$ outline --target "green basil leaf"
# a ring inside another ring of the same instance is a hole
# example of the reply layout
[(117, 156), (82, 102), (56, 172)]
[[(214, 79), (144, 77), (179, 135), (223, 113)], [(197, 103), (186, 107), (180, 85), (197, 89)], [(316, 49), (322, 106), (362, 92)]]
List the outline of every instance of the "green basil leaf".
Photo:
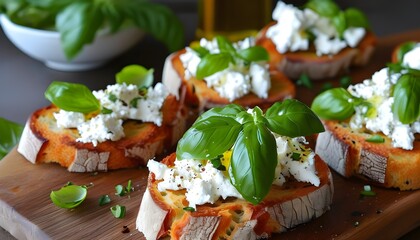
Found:
[(350, 76), (345, 76), (341, 78), (340, 79), (339, 81), (340, 87), (344, 88), (348, 88), (351, 84), (352, 80)]
[(219, 53), (217, 54), (209, 54), (202, 58), (200, 62), (197, 67), (196, 75), (197, 79), (204, 79), (204, 78), (212, 75), (225, 69), (229, 67), (229, 64), (233, 62), (233, 59), (231, 55), (227, 53)]
[(124, 13), (120, 5), (118, 2), (110, 1), (101, 1), (102, 5), (100, 5), (100, 9), (103, 15), (107, 20), (107, 24), (109, 24), (112, 33), (114, 33), (118, 31), (124, 22), (125, 18)]
[(384, 143), (385, 141), (385, 140), (382, 136), (378, 135), (373, 135), (368, 138), (366, 138), (367, 143), (368, 142), (379, 143)]
[(23, 131), (23, 126), (19, 124), (0, 117), (0, 160), (10, 152), (18, 143), (20, 139), (21, 135)]
[(405, 54), (413, 49), (414, 49), (417, 44), (417, 42), (411, 41), (407, 42), (406, 42), (399, 46), (397, 53), (397, 59), (399, 63), (401, 63), (403, 62), (403, 58)]
[(154, 79), (154, 75), (153, 74), (154, 70), (153, 68), (149, 69), (149, 70), (142, 66), (133, 64), (135, 65), (129, 65), (125, 67), (119, 72), (116, 75), (116, 82), (120, 84), (125, 83), (128, 85), (131, 84), (136, 85), (139, 89), (145, 87), (150, 87), (153, 83)]
[(274, 180), (275, 169), (277, 165), (277, 155), (275, 138), (263, 123), (248, 123), (245, 124), (236, 141), (233, 148), (229, 173), (231, 182), (246, 200), (254, 204), (259, 204), (268, 193)]
[(340, 11), (340, 9), (338, 5), (332, 0), (311, 0), (306, 3), (304, 7), (312, 10), (322, 16), (331, 18), (332, 17), (336, 16)]
[(350, 117), (354, 112), (354, 106), (356, 99), (348, 91), (343, 88), (335, 88), (324, 91), (316, 97), (312, 103), (311, 108), (320, 118), (334, 120), (344, 120)]
[(60, 33), (61, 41), (65, 54), (68, 59), (72, 59), (82, 50), (83, 46), (92, 42), (95, 38), (97, 30), (102, 26), (104, 19), (101, 11), (93, 1), (75, 1), (58, 14), (56, 20), (56, 25), (57, 29)]
[(185, 41), (183, 25), (177, 16), (167, 7), (161, 4), (140, 0), (126, 0), (121, 3), (125, 16), (134, 22), (136, 26), (150, 34), (156, 39), (163, 42), (170, 52), (174, 52), (184, 47)]
[(68, 111), (80, 112), (84, 113), (88, 113), (96, 111), (100, 109), (100, 103), (92, 93), (85, 85), (76, 83), (70, 83), (54, 81), (50, 84), (45, 92), (45, 97), (51, 102), (61, 109)]
[(346, 17), (344, 13), (345, 12), (340, 12), (332, 18), (332, 21), (337, 31), (340, 38), (342, 38), (345, 30), (346, 30), (347, 26)]
[(116, 192), (115, 195), (122, 196), (124, 196), (126, 194), (125, 189), (122, 185), (116, 185), (115, 188)]
[(199, 47), (192, 47), (191, 49), (195, 51), (198, 55), (201, 59), (202, 58), (211, 52), (207, 49), (201, 46), (197, 46)]
[(57, 206), (63, 208), (74, 208), (81, 204), (85, 199), (87, 195), (87, 189), (84, 187), (76, 185), (67, 185), (56, 191), (53, 191), (50, 193), (50, 197), (53, 203)]
[(212, 116), (200, 121), (195, 122), (190, 129), (188, 129), (178, 143), (176, 151), (177, 157), (179, 159), (212, 159), (223, 153), (232, 147), (242, 127), (242, 125), (230, 117)]
[(119, 218), (120, 218), (120, 219), (125, 217), (126, 211), (126, 207), (124, 206), (119, 205), (115, 205), (110, 208), (111, 211), (114, 216), (114, 217)]
[(364, 13), (358, 9), (356, 8), (349, 8), (344, 11), (346, 22), (347, 27), (345, 28), (352, 27), (360, 27), (368, 29), (369, 27), (369, 23), (368, 19)]
[(218, 116), (229, 117), (235, 119), (238, 114), (245, 111), (245, 110), (242, 106), (235, 104), (228, 104), (228, 105), (221, 107), (215, 107), (208, 110), (199, 116), (197, 120), (196, 119), (197, 122), (208, 118), (214, 116)]
[(392, 110), (394, 114), (398, 116), (399, 120), (404, 124), (409, 124), (415, 122), (420, 116), (420, 78), (417, 77), (410, 74), (403, 74), (400, 78), (394, 87), (393, 98), (394, 96), (394, 102), (392, 106)]
[(218, 36), (215, 37), (218, 45), (218, 47), (221, 53), (227, 53), (233, 56), (237, 55), (236, 54), (236, 50), (233, 45), (226, 37), (218, 35)]
[(267, 50), (264, 48), (260, 46), (254, 46), (238, 51), (237, 53), (239, 57), (248, 62), (267, 61), (269, 60), (269, 56)]
[(184, 211), (195, 212), (195, 209), (192, 207), (184, 207), (183, 209)]
[(311, 110), (311, 109), (304, 104), (296, 100), (292, 99), (287, 99), (282, 102), (278, 102), (272, 105), (267, 111), (265, 115), (269, 129), (272, 131), (284, 136), (292, 137), (305, 136), (311, 135), (315, 133), (323, 132), (324, 128), (322, 123), (318, 117)]

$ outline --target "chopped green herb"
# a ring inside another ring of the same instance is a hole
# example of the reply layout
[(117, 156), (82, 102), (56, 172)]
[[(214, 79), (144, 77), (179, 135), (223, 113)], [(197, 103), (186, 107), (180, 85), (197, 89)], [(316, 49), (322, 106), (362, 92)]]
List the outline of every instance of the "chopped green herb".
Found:
[(111, 202), (111, 200), (109, 196), (107, 195), (102, 195), (99, 199), (99, 206), (102, 206), (107, 204)]
[(196, 210), (192, 207), (184, 207), (183, 210), (193, 212)]
[(365, 185), (363, 189), (360, 193), (362, 196), (375, 196), (376, 194), (377, 193), (373, 192), (370, 185)]
[(301, 74), (299, 78), (296, 82), (297, 85), (306, 87), (307, 88), (312, 88), (313, 86), (313, 84), (311, 80), (307, 74), (303, 73), (304, 74)]
[(109, 94), (108, 99), (112, 102), (116, 102), (118, 98), (117, 97), (115, 94)]
[(122, 196), (123, 196), (130, 193), (132, 190), (132, 184), (131, 180), (128, 180), (127, 186), (125, 187), (121, 185), (116, 185), (115, 188), (116, 192), (115, 195)]
[(350, 86), (352, 81), (351, 77), (349, 76), (346, 76), (342, 77), (339, 81), (339, 83), (342, 88), (346, 88)]
[(293, 152), (291, 158), (296, 161), (300, 160), (301, 154), (296, 152)]
[(125, 217), (126, 211), (126, 207), (124, 206), (119, 205), (115, 205), (110, 208), (111, 211), (114, 216), (114, 217), (119, 218), (120, 218), (120, 219)]
[(385, 140), (382, 136), (378, 135), (372, 135), (371, 137), (367, 138), (366, 139), (367, 142), (380, 143), (384, 143), (385, 141)]
[(104, 114), (111, 114), (112, 112), (112, 110), (105, 107), (102, 107), (101, 113)]

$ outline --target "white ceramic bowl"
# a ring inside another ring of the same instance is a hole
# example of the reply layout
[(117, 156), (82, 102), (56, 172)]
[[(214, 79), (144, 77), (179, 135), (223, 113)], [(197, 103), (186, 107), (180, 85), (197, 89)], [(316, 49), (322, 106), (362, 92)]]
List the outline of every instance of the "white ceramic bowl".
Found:
[(46, 66), (53, 69), (65, 71), (79, 71), (91, 69), (98, 67), (132, 47), (144, 36), (144, 32), (135, 27), (122, 29), (113, 35), (106, 30), (102, 30), (98, 32), (93, 43), (86, 45), (78, 55), (70, 61), (67, 60), (61, 45), (59, 33), (54, 31), (41, 30), (18, 25), (10, 21), (6, 15), (0, 15), (0, 22), (4, 32), (9, 39), (16, 47), (29, 56), (40, 61), (44, 62)]

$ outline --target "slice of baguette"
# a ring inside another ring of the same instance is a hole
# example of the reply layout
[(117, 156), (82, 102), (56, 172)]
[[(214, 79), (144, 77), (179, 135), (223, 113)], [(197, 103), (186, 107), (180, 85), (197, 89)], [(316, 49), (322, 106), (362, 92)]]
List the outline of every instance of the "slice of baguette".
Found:
[(75, 141), (79, 136), (77, 129), (70, 129), (58, 128), (53, 113), (60, 110), (52, 105), (35, 111), (28, 120), (25, 127), (17, 149), (26, 159), (33, 163), (59, 163), (62, 167), (67, 167), (69, 172), (83, 172), (104, 171), (123, 168), (129, 168), (139, 166), (145, 166), (150, 158), (158, 156), (165, 156), (168, 152), (172, 152), (177, 142), (188, 127), (188, 111), (175, 96), (169, 95), (165, 100), (162, 108), (163, 116), (163, 124), (159, 127), (152, 123), (145, 123), (138, 121), (128, 120), (123, 123), (125, 137), (117, 141), (107, 141), (100, 143), (95, 147), (90, 143), (83, 143)]
[(386, 142), (382, 143), (373, 143), (365, 140), (372, 135), (361, 131), (355, 131), (351, 129), (347, 123), (335, 121), (324, 121), (325, 132), (319, 134), (316, 143), (315, 152), (334, 170), (345, 177), (356, 176), (371, 182), (376, 185), (391, 188), (398, 188), (401, 190), (411, 190), (420, 188), (420, 134), (415, 134), (414, 150), (405, 150), (398, 148), (394, 148), (390, 139), (382, 134)]
[(287, 52), (283, 54), (278, 52), (275, 45), (271, 39), (266, 36), (267, 30), (276, 22), (272, 22), (261, 30), (258, 34), (256, 40), (256, 44), (266, 48), (270, 57), (270, 67), (282, 72), (291, 79), (297, 79), (304, 73), (314, 80), (329, 78), (338, 76), (347, 73), (350, 67), (355, 66), (362, 66), (367, 64), (376, 46), (376, 37), (372, 32), (367, 31), (366, 35), (361, 41), (356, 48), (352, 48), (348, 47), (342, 50), (338, 53), (334, 55), (329, 55), (317, 56), (314, 49), (311, 49), (307, 51)]
[[(281, 187), (274, 185), (265, 199), (260, 204), (254, 205), (238, 198), (228, 198), (224, 200), (219, 200), (214, 204), (199, 205), (194, 212), (187, 211), (182, 208), (188, 205), (184, 190), (159, 192), (157, 188), (158, 182), (155, 178), (153, 173), (149, 173), (148, 184), (142, 200), (136, 222), (137, 229), (142, 232), (147, 240), (158, 239), (169, 235), (171, 239), (250, 239), (267, 238), (273, 233), (279, 233), (318, 217), (328, 210), (332, 202), (333, 192), (332, 176), (328, 166), (317, 156), (315, 162), (316, 171), (320, 179), (320, 186), (316, 187), (310, 184), (292, 181)], [(175, 159), (174, 152), (162, 161), (169, 166), (173, 166)]]
[(164, 65), (164, 72), (162, 81), (168, 88), (173, 90), (172, 94), (176, 94), (176, 87), (185, 84), (189, 90), (191, 102), (196, 105), (198, 104), (199, 111), (204, 111), (213, 107), (222, 106), (230, 103), (234, 103), (246, 107), (253, 107), (258, 106), (263, 109), (267, 108), (275, 102), (294, 97), (296, 93), (295, 85), (282, 73), (277, 71), (270, 71), (271, 79), (271, 88), (266, 99), (260, 98), (252, 92), (231, 102), (227, 99), (222, 97), (214, 90), (208, 87), (205, 81), (197, 79), (193, 77), (189, 80), (185, 79), (185, 70), (180, 57), (187, 50), (183, 49), (168, 56)]

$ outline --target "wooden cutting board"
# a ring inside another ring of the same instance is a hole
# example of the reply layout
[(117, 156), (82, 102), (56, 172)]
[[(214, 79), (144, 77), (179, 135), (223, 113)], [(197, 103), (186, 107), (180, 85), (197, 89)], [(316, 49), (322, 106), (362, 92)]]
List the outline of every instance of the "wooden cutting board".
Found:
[[(34, 165), (27, 161), (14, 150), (0, 162), (0, 225), (19, 239), (145, 239), (135, 228), (135, 221), (146, 184), (148, 172), (145, 168), (123, 170), (95, 173), (71, 173), (55, 164), (42, 164)], [(272, 239), (300, 239), (370, 239), (374, 238), (387, 239), (396, 239), (411, 230), (420, 227), (420, 191), (402, 191), (372, 187), (377, 195), (373, 197), (360, 197), (360, 192), (366, 183), (358, 179), (346, 179), (333, 173), (335, 192), (331, 210), (320, 217), (280, 235), (274, 235)], [(392, 50), (398, 43), (409, 40), (420, 40), (420, 30), (379, 39), (377, 49), (369, 66), (355, 69), (349, 74), (355, 83), (370, 77), (374, 72), (384, 67), (385, 63), (389, 62)], [(92, 185), (88, 190), (88, 196), (84, 203), (72, 210), (61, 209), (52, 204), (49, 197), (50, 191), (58, 189), (69, 181), (79, 185)], [(325, 83), (333, 82), (332, 79), (315, 83), (314, 89), (298, 88), (297, 98), (304, 102), (309, 104)], [(119, 184), (126, 185), (129, 179), (133, 182), (134, 190), (129, 196), (116, 196), (114, 187)], [(124, 219), (117, 219), (111, 213), (109, 208), (117, 204), (126, 206), (127, 213)], [(108, 194), (112, 200), (110, 204), (99, 207), (98, 200), (103, 194)], [(332, 85), (338, 85), (336, 80)]]

